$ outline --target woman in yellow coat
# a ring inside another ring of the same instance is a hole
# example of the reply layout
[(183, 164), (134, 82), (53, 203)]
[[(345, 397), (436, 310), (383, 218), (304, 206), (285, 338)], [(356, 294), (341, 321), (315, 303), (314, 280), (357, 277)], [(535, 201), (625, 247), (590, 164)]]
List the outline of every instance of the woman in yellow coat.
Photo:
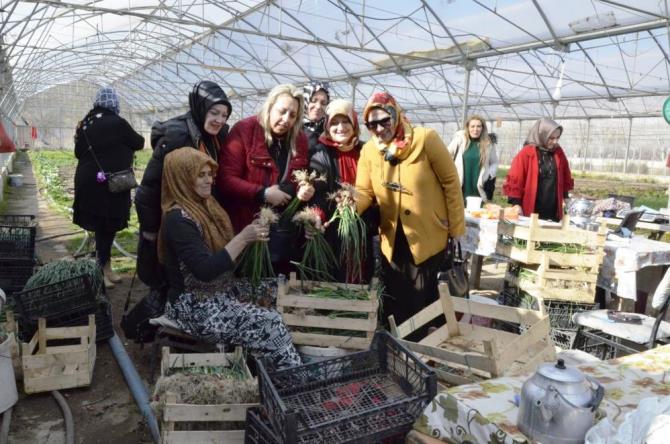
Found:
[(385, 316), (394, 315), (396, 323), (401, 323), (438, 298), (437, 273), (443, 263), (448, 239), (461, 237), (465, 232), (463, 199), (458, 174), (454, 163), (442, 140), (433, 129), (418, 127), (412, 127), (393, 97), (385, 92), (377, 92), (370, 98), (363, 112), (364, 121), (372, 137), (364, 146), (359, 159), (356, 179), (357, 199), (357, 210), (360, 214), (376, 200), (381, 212), (380, 228), (382, 257), (381, 277), (385, 290), (383, 304)]

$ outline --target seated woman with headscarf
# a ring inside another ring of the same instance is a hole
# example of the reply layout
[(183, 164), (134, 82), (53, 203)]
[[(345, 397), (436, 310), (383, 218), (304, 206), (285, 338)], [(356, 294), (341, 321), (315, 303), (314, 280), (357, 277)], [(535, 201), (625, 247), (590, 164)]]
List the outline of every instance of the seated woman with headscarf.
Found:
[[(290, 335), (277, 310), (260, 307), (243, 300), (252, 294), (250, 282), (233, 278), (234, 262), (248, 243), (267, 239), (268, 233), (257, 224), (248, 224), (235, 236), (229, 216), (211, 195), (213, 179), (218, 166), (210, 157), (195, 150), (181, 149), (167, 154), (164, 164), (161, 205), (163, 215), (159, 237), (159, 256), (165, 267), (169, 286), (166, 315), (188, 333), (215, 343), (242, 345), (254, 353), (266, 356), (279, 368), (289, 367), (301, 364)], [(263, 281), (261, 292), (272, 297), (276, 296), (277, 287), (275, 281)]]
[(529, 132), (523, 147), (513, 160), (503, 187), (503, 194), (508, 197), (508, 202), (514, 205), (522, 215), (529, 216), (533, 213), (538, 213), (540, 219), (559, 221), (563, 218), (563, 200), (568, 197), (568, 192), (574, 188), (574, 183), (566, 156), (558, 143), (563, 131), (562, 126), (547, 118), (542, 118), (534, 123)]

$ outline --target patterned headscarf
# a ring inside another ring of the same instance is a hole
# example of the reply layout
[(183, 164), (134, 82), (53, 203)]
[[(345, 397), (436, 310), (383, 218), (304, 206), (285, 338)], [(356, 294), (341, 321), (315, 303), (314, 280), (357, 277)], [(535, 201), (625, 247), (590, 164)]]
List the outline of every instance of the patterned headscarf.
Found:
[(561, 135), (563, 131), (563, 127), (551, 119), (545, 118), (541, 118), (535, 122), (529, 131), (524, 145), (533, 145), (545, 151), (554, 151), (548, 149), (546, 145), (549, 137), (556, 129), (560, 129)]
[[(202, 199), (195, 191), (195, 181), (198, 174), (205, 165), (209, 165), (214, 173), (218, 170), (218, 164), (205, 154), (190, 148), (172, 150), (165, 158), (163, 172), (161, 190), (161, 207), (164, 221), (166, 212), (176, 208), (184, 210), (200, 227), (205, 243), (214, 254), (224, 248), (233, 237), (233, 227), (228, 215), (213, 196)], [(162, 232), (158, 240), (159, 257), (162, 263), (165, 257), (166, 247)]]
[(101, 107), (109, 110), (113, 112), (118, 115), (120, 112), (120, 102), (117, 93), (114, 88), (110, 87), (102, 87), (97, 93), (94, 100), (93, 107)]
[(380, 140), (373, 134), (372, 140), (376, 143), (378, 149), (384, 153), (384, 159), (388, 161), (394, 160), (402, 160), (406, 158), (411, 150), (412, 140), (412, 127), (409, 121), (396, 101), (388, 92), (377, 92), (371, 96), (366, 105), (363, 114), (364, 122), (368, 122), (368, 117), (371, 110), (377, 108), (387, 112), (391, 117), (394, 130), (394, 136), (392, 141), (387, 144)]
[[(313, 95), (322, 90), (326, 95), (329, 102), (330, 100), (329, 89), (329, 84), (325, 82), (314, 81), (304, 86), (303, 91), (304, 107), (305, 113), (304, 111), (303, 123), (311, 122), (308, 116), (308, 109), (309, 103)], [(319, 123), (323, 123), (324, 119), (320, 119)]]

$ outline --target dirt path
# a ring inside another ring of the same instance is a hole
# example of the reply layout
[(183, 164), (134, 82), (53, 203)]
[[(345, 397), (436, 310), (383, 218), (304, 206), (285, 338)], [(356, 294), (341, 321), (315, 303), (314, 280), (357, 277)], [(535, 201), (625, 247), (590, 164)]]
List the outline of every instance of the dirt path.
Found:
[[(76, 432), (75, 441), (82, 444), (99, 443), (150, 443), (151, 439), (142, 417), (128, 389), (121, 372), (107, 344), (97, 344), (97, 354), (92, 385), (87, 388), (63, 390), (64, 395), (73, 413)], [(50, 237), (74, 232), (78, 229), (69, 219), (49, 209), (44, 197), (39, 194), (27, 156), (16, 163), (15, 171), (24, 175), (24, 187), (9, 189), (7, 213), (20, 214), (36, 214), (39, 225), (36, 246), (38, 258), (43, 264), (61, 258), (67, 254), (65, 244), (71, 236)], [(19, 444), (59, 444), (64, 442), (64, 423), (62, 415), (53, 397), (46, 394), (22, 395), (13, 410), (9, 442)], [(107, 292), (112, 303), (115, 329), (123, 342), (140, 375), (146, 383), (152, 378), (151, 358), (154, 350), (151, 344), (142, 349), (136, 344), (126, 342), (118, 325), (132, 276), (125, 274), (122, 283)], [(133, 291), (133, 299), (138, 300), (147, 289), (136, 281)], [(19, 391), (23, 390), (20, 382)]]

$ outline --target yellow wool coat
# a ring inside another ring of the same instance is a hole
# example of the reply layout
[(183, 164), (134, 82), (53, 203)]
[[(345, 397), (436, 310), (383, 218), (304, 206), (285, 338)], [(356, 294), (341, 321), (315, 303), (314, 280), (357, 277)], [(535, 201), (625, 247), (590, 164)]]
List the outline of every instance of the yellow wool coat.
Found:
[[(357, 210), (360, 214), (371, 205), (374, 199), (379, 203), (381, 215), (380, 229), (382, 252), (390, 262), (392, 258), (398, 218), (401, 220), (416, 266), (445, 249), (449, 235), (456, 238), (465, 234), (465, 223), (463, 199), (459, 177), (454, 163), (442, 140), (434, 130), (420, 127), (414, 127), (411, 149), (406, 159), (394, 166), (384, 160), (382, 152), (378, 148), (374, 138), (364, 145), (357, 165), (356, 188), (358, 192), (357, 203)], [(410, 194), (394, 191), (383, 185), (384, 182), (401, 184)]]

